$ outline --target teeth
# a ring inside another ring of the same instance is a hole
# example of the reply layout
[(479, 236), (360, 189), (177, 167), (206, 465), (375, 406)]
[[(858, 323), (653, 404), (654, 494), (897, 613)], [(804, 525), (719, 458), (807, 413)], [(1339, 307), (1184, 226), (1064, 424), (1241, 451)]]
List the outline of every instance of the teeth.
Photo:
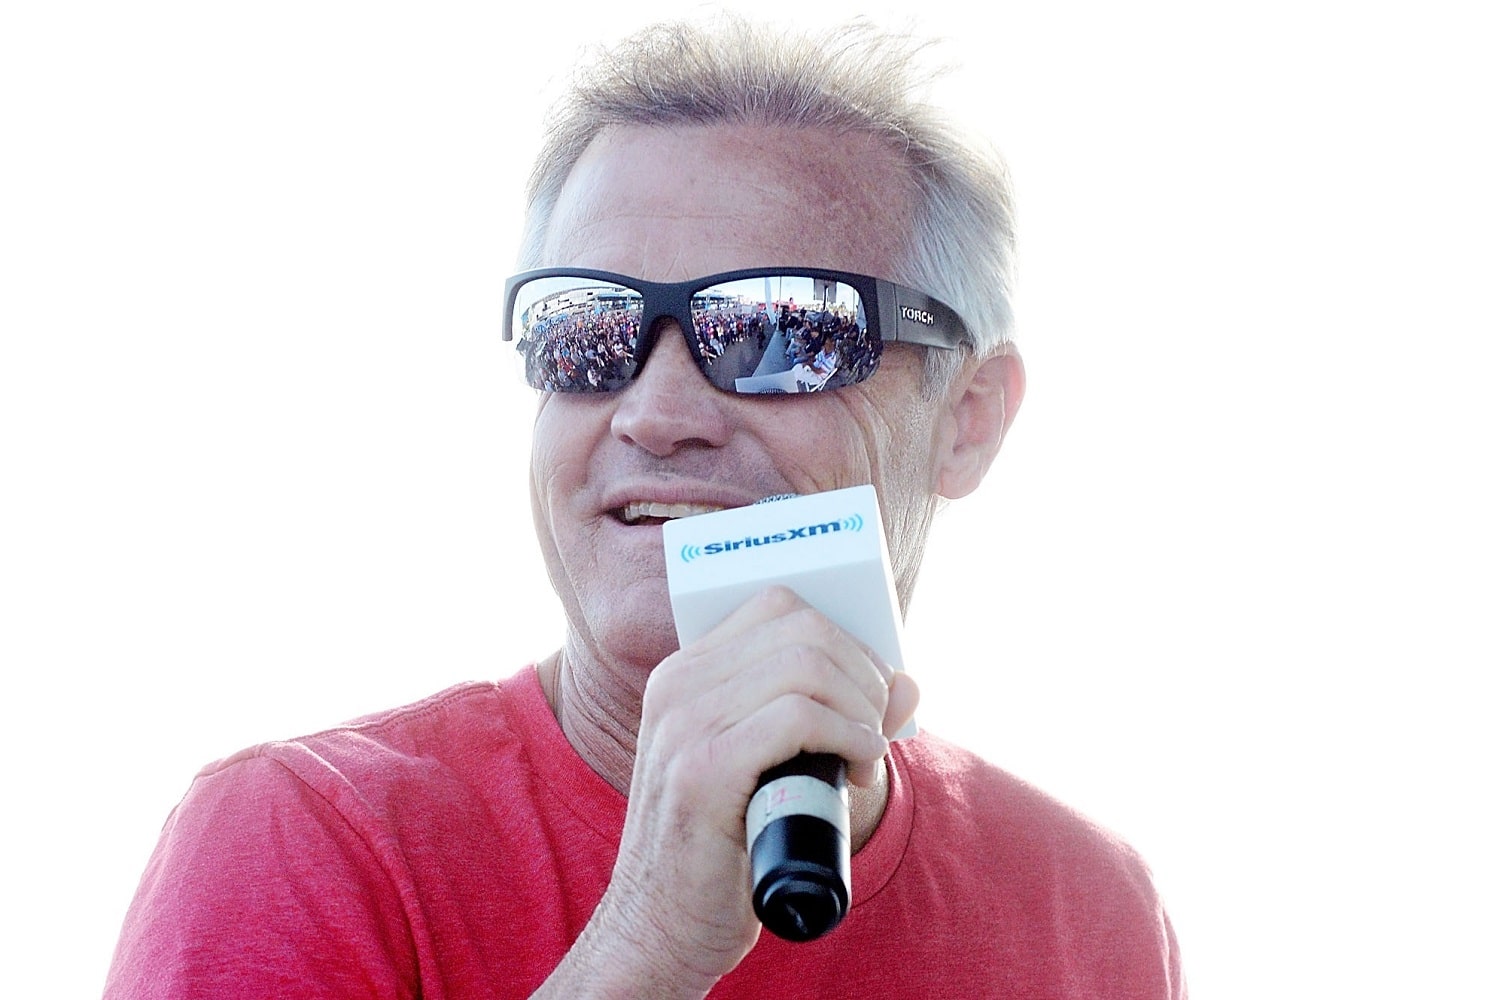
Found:
[(621, 508), (620, 518), (627, 523), (635, 523), (644, 518), (672, 519), (712, 512), (725, 509), (717, 505), (694, 503), (667, 503), (644, 501), (632, 501)]

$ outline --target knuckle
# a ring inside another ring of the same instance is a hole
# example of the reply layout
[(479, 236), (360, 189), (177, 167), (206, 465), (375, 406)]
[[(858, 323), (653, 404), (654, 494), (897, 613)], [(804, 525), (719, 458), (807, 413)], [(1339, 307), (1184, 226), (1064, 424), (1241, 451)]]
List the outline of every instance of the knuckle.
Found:
[(789, 614), (789, 621), (808, 642), (819, 645), (828, 645), (841, 641), (845, 633), (837, 624), (809, 605)]
[(805, 607), (804, 603), (792, 589), (784, 585), (777, 584), (769, 587), (759, 593), (755, 599), (765, 606), (766, 610), (773, 615), (778, 617), (792, 613), (800, 606)]
[(642, 695), (642, 720), (657, 719), (663, 710), (675, 701), (673, 677), (670, 671), (664, 671), (660, 665), (648, 677)]
[(787, 694), (780, 699), (780, 712), (789, 730), (800, 733), (816, 732), (822, 725), (826, 725), (826, 709), (809, 696), (801, 694)]
[(784, 655), (788, 669), (792, 672), (792, 682), (797, 690), (810, 697), (828, 690), (831, 685), (837, 682), (839, 672), (837, 667), (820, 646), (806, 642), (802, 642), (787, 648)]

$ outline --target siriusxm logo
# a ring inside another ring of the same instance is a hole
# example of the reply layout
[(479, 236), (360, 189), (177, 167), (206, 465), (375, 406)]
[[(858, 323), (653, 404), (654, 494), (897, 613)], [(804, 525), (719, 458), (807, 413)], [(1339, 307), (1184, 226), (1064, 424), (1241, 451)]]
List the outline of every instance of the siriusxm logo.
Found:
[(757, 547), (782, 543), (801, 538), (810, 538), (841, 531), (862, 531), (864, 524), (862, 516), (857, 513), (852, 516), (819, 524), (790, 528), (784, 531), (758, 536), (747, 536), (740, 539), (717, 541), (705, 545), (687, 544), (681, 547), (680, 556), (684, 562), (691, 562), (700, 557), (751, 549)]

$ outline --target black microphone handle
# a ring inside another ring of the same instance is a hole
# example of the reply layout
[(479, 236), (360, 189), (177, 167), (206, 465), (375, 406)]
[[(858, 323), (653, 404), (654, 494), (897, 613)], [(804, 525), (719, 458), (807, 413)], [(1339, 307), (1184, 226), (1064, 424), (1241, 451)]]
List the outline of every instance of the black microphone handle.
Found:
[(850, 870), (849, 813), (845, 761), (836, 755), (803, 753), (761, 774), (747, 814), (747, 844), (751, 865), (752, 903), (757, 916), (768, 930), (788, 941), (812, 941), (834, 929), (847, 913), (850, 899)]

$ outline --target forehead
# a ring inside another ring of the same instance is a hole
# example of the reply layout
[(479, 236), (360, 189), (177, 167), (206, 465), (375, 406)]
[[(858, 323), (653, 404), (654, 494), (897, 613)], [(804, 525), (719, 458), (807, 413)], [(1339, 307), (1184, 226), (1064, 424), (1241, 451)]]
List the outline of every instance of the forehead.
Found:
[(891, 278), (911, 228), (914, 188), (908, 168), (882, 140), (872, 136), (762, 126), (714, 125), (679, 127), (628, 126), (606, 130), (591, 143), (568, 176), (555, 208), (545, 244), (546, 265), (597, 267), (655, 280), (680, 280), (737, 268), (780, 264), (829, 267)]

